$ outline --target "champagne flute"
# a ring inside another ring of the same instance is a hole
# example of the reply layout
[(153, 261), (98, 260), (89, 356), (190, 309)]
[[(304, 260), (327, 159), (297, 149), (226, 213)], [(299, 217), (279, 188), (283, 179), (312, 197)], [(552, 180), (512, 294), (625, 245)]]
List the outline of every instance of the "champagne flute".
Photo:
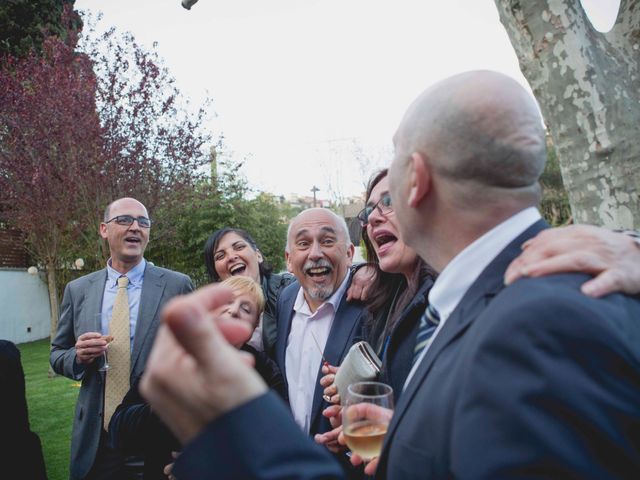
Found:
[[(106, 349), (101, 356), (102, 358), (100, 368), (99, 366), (98, 371), (102, 372), (106, 372), (110, 367), (108, 363), (107, 354)], [(102, 313), (95, 314), (96, 320), (96, 324), (101, 328)], [(113, 337), (109, 335), (103, 335), (102, 337), (107, 343), (107, 348), (109, 344), (113, 339)]]
[(379, 382), (359, 382), (349, 385), (343, 403), (342, 419), (344, 436), (351, 451), (357, 454), (367, 461), (379, 456), (381, 451), (383, 442), (393, 411), (393, 391), (390, 386)]
[(107, 351), (110, 344), (113, 340), (113, 337), (110, 335), (105, 335), (107, 336), (102, 336), (102, 340), (103, 338), (107, 343), (107, 350), (104, 351), (102, 355), (103, 357), (103, 362), (98, 371), (105, 372), (110, 369), (109, 363), (108, 365)]

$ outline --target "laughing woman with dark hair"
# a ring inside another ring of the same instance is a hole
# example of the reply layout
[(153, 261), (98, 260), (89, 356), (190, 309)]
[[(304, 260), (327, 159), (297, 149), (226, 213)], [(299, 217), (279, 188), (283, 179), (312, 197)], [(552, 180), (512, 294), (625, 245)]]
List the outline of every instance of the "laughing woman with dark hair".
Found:
[(254, 239), (246, 231), (236, 228), (221, 228), (212, 233), (205, 243), (204, 252), (205, 265), (211, 282), (219, 282), (236, 275), (247, 276), (261, 285), (266, 301), (264, 312), (260, 324), (251, 339), (248, 343), (259, 350), (263, 350), (271, 356), (275, 345), (277, 333), (276, 318), (276, 305), (278, 296), (281, 290), (292, 282), (294, 278), (290, 273), (273, 274), (271, 265), (265, 261)]
[(362, 229), (362, 236), (366, 251), (366, 256), (375, 273), (368, 293), (366, 303), (369, 315), (365, 325), (366, 338), (383, 360), (384, 358), (391, 332), (406, 309), (414, 299), (425, 283), (431, 285), (437, 274), (412, 249), (399, 239), (399, 231), (388, 190), (387, 169), (383, 169), (372, 176), (366, 192), (366, 206), (358, 215)]
[[(427, 294), (436, 274), (416, 253), (399, 238), (399, 229), (388, 191), (387, 169), (383, 169), (373, 175), (367, 187), (365, 207), (358, 215), (362, 229), (362, 235), (371, 276), (365, 302), (369, 314), (363, 325), (365, 337), (382, 360), (384, 365), (380, 380), (390, 384), (397, 399), (410, 368), (419, 319), (426, 306)], [(326, 387), (324, 393), (334, 403), (339, 402), (336, 387), (333, 383), (336, 367), (322, 367), (325, 374), (320, 383)], [(391, 359), (387, 354), (392, 331), (394, 344)]]

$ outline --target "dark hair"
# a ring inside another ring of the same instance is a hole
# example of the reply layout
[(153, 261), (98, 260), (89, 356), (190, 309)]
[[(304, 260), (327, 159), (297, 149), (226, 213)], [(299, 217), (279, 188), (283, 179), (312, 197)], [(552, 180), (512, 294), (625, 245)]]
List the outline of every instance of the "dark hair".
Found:
[[(404, 275), (395, 273), (390, 273), (382, 271), (379, 266), (379, 261), (371, 240), (368, 236), (366, 225), (361, 228), (362, 239), (365, 246), (367, 262), (376, 269), (376, 277), (372, 284), (367, 307), (371, 315), (375, 317), (379, 312), (389, 306), (389, 303), (393, 301), (393, 297), (398, 288), (406, 282)], [(385, 168), (372, 175), (367, 187), (365, 199), (365, 204), (369, 201), (372, 191), (378, 183), (387, 176), (389, 170)]]
[[(215, 268), (214, 252), (215, 252), (221, 239), (228, 233), (235, 233), (244, 239), (254, 251), (259, 252), (256, 242), (249, 233), (242, 229), (225, 227), (214, 231), (209, 237), (205, 243), (204, 250), (204, 260), (206, 269), (211, 283), (219, 282), (221, 279)], [(263, 261), (259, 265), (259, 270), (261, 278), (270, 275), (272, 271), (272, 267), (263, 257)]]
[[(382, 271), (379, 266), (379, 261), (371, 240), (368, 236), (366, 226), (361, 229), (362, 240), (365, 246), (367, 263), (376, 269), (376, 275), (368, 295), (367, 308), (369, 315), (367, 322), (371, 333), (380, 335), (390, 330), (397, 320), (400, 314), (413, 298), (419, 287), (427, 276), (435, 276), (435, 272), (418, 256), (413, 274), (408, 282), (404, 275), (399, 273), (391, 273)], [(367, 186), (365, 203), (369, 201), (372, 190), (388, 175), (388, 169), (385, 168), (373, 174)], [(379, 339), (383, 342), (384, 338), (373, 339), (369, 339), (379, 344)]]

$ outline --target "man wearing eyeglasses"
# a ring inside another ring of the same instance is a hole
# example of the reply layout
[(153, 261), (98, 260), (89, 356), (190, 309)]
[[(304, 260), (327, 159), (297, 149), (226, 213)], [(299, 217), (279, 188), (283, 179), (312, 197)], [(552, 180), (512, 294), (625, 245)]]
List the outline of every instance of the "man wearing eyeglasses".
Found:
[[(158, 327), (160, 307), (172, 297), (193, 291), (193, 286), (188, 276), (152, 265), (144, 259), (144, 252), (149, 240), (151, 221), (144, 205), (133, 198), (120, 198), (107, 207), (99, 229), (100, 235), (109, 245), (110, 256), (106, 268), (70, 282), (64, 292), (57, 334), (52, 343), (50, 362), (55, 372), (82, 382), (75, 413), (72, 433), (70, 479), (95, 479), (126, 478), (123, 455), (108, 446), (106, 432), (110, 417), (129, 387), (142, 373)], [(103, 372), (106, 359), (110, 367)]]

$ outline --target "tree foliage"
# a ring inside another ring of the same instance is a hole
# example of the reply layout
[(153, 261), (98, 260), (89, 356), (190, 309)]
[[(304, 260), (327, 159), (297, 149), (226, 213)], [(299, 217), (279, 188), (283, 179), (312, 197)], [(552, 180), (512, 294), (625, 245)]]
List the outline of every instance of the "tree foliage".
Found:
[[(59, 285), (67, 280), (72, 259), (84, 257), (87, 270), (102, 267), (106, 256), (96, 233), (103, 209), (110, 201), (123, 196), (135, 196), (152, 210), (171, 210), (202, 180), (201, 166), (207, 163), (211, 136), (205, 128), (206, 106), (194, 111), (183, 102), (174, 81), (156, 54), (140, 48), (131, 35), (118, 35), (112, 30), (100, 35), (89, 27), (85, 53), (73, 51), (76, 32), (68, 29), (66, 41), (51, 35), (44, 40), (41, 53), (34, 49), (24, 57), (5, 55), (0, 70), (0, 209), (5, 220), (26, 233), (33, 257), (47, 269), (52, 315), (52, 331), (56, 329)], [(66, 273), (65, 278), (56, 279), (56, 271)], [(174, 222), (164, 222), (170, 231)]]
[(161, 225), (160, 232), (152, 230), (152, 238), (147, 251), (147, 257), (154, 262), (188, 274), (198, 286), (208, 282), (205, 268), (203, 247), (207, 239), (215, 230), (226, 227), (241, 228), (249, 232), (256, 241), (265, 258), (278, 270), (284, 267), (284, 250), (288, 217), (279, 202), (271, 195), (264, 193), (254, 194), (250, 189), (245, 178), (241, 173), (242, 164), (228, 159), (221, 162), (218, 176), (200, 183), (186, 202), (172, 207), (171, 211), (164, 210), (154, 213), (161, 223), (168, 221), (175, 222), (175, 228), (171, 230)]
[(95, 80), (88, 57), (75, 54), (69, 45), (54, 36), (44, 40), (42, 56), (34, 50), (24, 58), (20, 59), (9, 55), (4, 58), (4, 66), (0, 71), (0, 204), (4, 218), (25, 233), (34, 257), (47, 267), (53, 321), (57, 316), (57, 304), (55, 271), (63, 251), (76, 240), (81, 232), (88, 227), (91, 192), (97, 192), (100, 184), (101, 130), (96, 112), (94, 94)]
[(207, 127), (209, 101), (198, 108), (193, 108), (182, 94), (155, 49), (147, 50), (141, 47), (130, 33), (121, 34), (112, 28), (103, 33), (97, 33), (96, 24), (91, 17), (86, 17), (85, 34), (81, 37), (80, 47), (92, 60), (97, 79), (96, 87), (97, 109), (103, 130), (103, 146), (105, 181), (101, 188), (106, 198), (112, 199), (127, 195), (135, 197), (144, 203), (149, 210), (168, 209), (168, 204), (181, 202), (186, 194), (203, 178), (204, 166), (208, 164), (210, 147), (214, 141)]
[(4, 0), (0, 5), (0, 57), (10, 55), (14, 57), (25, 57), (33, 51), (41, 52), (46, 37), (53, 36), (65, 39), (69, 29), (75, 32), (81, 28), (81, 20), (77, 13), (71, 11), (75, 0)]

